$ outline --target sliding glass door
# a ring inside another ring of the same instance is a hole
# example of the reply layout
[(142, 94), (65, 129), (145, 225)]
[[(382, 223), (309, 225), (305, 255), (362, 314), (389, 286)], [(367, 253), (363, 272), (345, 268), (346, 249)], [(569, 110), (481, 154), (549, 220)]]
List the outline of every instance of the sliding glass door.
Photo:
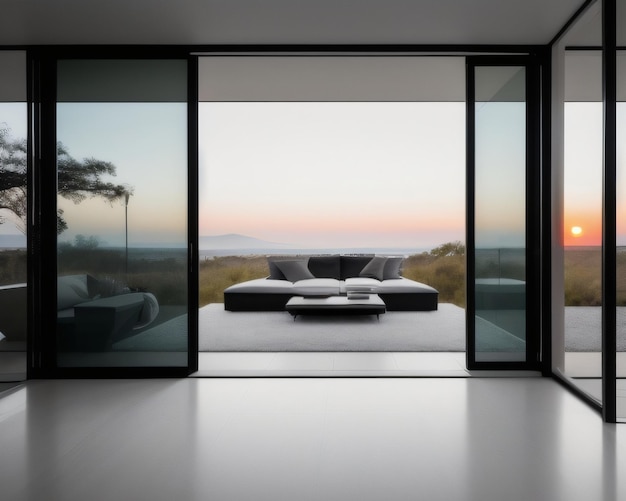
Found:
[(539, 199), (537, 182), (539, 167), (535, 149), (538, 117), (535, 89), (538, 83), (534, 67), (524, 58), (468, 58), (468, 65), (468, 270), (467, 281), (468, 367), (529, 367), (538, 361), (538, 340), (527, 335), (538, 333), (538, 273), (535, 205)]
[[(614, 64), (615, 76), (615, 182), (615, 242), (616, 246), (615, 261), (615, 326), (615, 386), (611, 385), (606, 390), (614, 391), (615, 401), (614, 409), (615, 415), (615, 420), (622, 423), (626, 422), (626, 50), (622, 50), (626, 45), (626, 0), (619, 0), (615, 2), (616, 16), (606, 16), (606, 20), (615, 19), (615, 43), (616, 47)], [(606, 357), (613, 357), (612, 353), (606, 353)]]
[[(47, 220), (42, 223), (44, 228), (56, 228), (56, 235), (45, 233), (43, 245), (54, 253), (46, 258), (42, 271), (44, 275), (42, 310), (54, 317), (55, 329), (50, 329), (43, 340), (44, 368), (56, 371), (88, 370), (102, 374), (123, 374), (125, 368), (133, 371), (151, 369), (161, 374), (184, 375), (194, 367), (197, 355), (194, 344), (195, 299), (189, 295), (194, 260), (191, 243), (195, 233), (188, 218), (190, 199), (190, 166), (195, 155), (190, 153), (190, 122), (188, 100), (188, 59), (107, 59), (61, 58), (48, 63), (48, 79), (54, 73), (56, 84), (55, 95), (43, 96), (42, 123), (54, 116), (54, 134), (44, 135), (43, 157), (54, 155), (54, 173), (44, 165), (42, 177), (50, 181), (53, 174), (57, 196), (44, 201)], [(46, 291), (47, 277), (54, 281), (56, 291)]]
[(27, 312), (27, 276), (26, 219), (28, 172), (27, 171), (27, 143), (28, 121), (26, 86), (26, 51), (0, 51), (0, 66), (3, 70), (3, 75), (0, 79), (0, 389), (6, 387), (4, 382), (22, 381), (26, 376)]

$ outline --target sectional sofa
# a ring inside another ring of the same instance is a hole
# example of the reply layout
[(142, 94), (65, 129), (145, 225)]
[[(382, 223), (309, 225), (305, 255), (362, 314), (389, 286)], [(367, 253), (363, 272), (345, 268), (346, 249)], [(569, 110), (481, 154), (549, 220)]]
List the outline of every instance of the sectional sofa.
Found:
[(113, 343), (135, 334), (138, 329), (145, 327), (154, 321), (159, 311), (159, 303), (153, 294), (146, 292), (134, 292), (109, 280), (99, 280), (87, 274), (60, 276), (57, 281), (57, 326), (59, 338), (59, 345), (62, 349), (103, 351), (111, 349)]
[(349, 290), (365, 290), (379, 295), (385, 303), (387, 311), (426, 311), (437, 310), (438, 300), (438, 291), (430, 286), (405, 278), (401, 276), (402, 257), (331, 255), (327, 256), (293, 257), (268, 257), (270, 275), (265, 278), (252, 280), (232, 285), (224, 291), (224, 308), (229, 311), (282, 311), (290, 298), (294, 296), (326, 296), (346, 294)]

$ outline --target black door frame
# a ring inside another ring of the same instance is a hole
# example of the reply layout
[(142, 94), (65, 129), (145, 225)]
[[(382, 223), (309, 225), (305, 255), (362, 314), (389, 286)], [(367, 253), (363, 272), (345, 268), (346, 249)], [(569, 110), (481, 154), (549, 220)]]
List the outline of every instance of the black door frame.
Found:
[[(485, 369), (500, 370), (542, 370), (541, 349), (541, 322), (542, 298), (541, 273), (542, 189), (542, 145), (541, 66), (541, 57), (512, 55), (510, 56), (475, 56), (467, 57), (467, 93), (466, 100), (467, 164), (466, 203), (467, 207), (466, 240), (466, 356), (467, 368), (471, 370)], [(522, 66), (526, 68), (526, 247), (526, 361), (476, 361), (476, 334), (475, 323), (476, 299), (474, 283), (475, 277), (475, 187), (475, 141), (476, 137), (475, 124), (475, 68), (481, 66)]]
[[(28, 53), (30, 118), (29, 125), (32, 134), (30, 164), (30, 184), (31, 190), (29, 238), (29, 350), (28, 377), (157, 377), (162, 376), (183, 377), (197, 370), (198, 360), (197, 314), (198, 288), (198, 194), (196, 181), (198, 172), (198, 57), (202, 55), (235, 55), (243, 52), (256, 55), (305, 55), (314, 53), (332, 56), (349, 54), (359, 57), (375, 54), (412, 57), (433, 54), (467, 57), (467, 61), (485, 62), (491, 59), (515, 59), (524, 58), (532, 62), (533, 71), (539, 71), (539, 61), (546, 63), (549, 50), (544, 46), (394, 45), (390, 46), (370, 45), (206, 45), (202, 46), (35, 46), (25, 47)], [(56, 267), (42, 257), (56, 251), (55, 215), (56, 195), (48, 187), (55, 182), (56, 132), (55, 105), (56, 60), (63, 58), (106, 59), (156, 59), (179, 58), (188, 60), (189, 186), (188, 234), (189, 238), (189, 363), (185, 371), (178, 368), (57, 368), (54, 360), (55, 346), (53, 337), (44, 335), (48, 326), (56, 324), (56, 290), (49, 285), (56, 283)], [(513, 368), (537, 369), (537, 363), (517, 365)], [(487, 369), (512, 368), (510, 364), (502, 365), (490, 364)], [(538, 156), (540, 151), (538, 142), (531, 154)], [(539, 257), (534, 255), (530, 258), (537, 264), (533, 269), (538, 269)], [(533, 318), (539, 318), (539, 305)], [(528, 205), (540, 213), (540, 207)], [(496, 56), (480, 55), (485, 53), (500, 54)], [(539, 120), (539, 107), (534, 117)], [(539, 169), (532, 173), (537, 178)], [(537, 89), (537, 102), (541, 95)], [(547, 118), (543, 113), (543, 125)], [(533, 355), (539, 351), (533, 347)]]
[[(129, 378), (186, 377), (198, 369), (198, 224), (197, 206), (198, 144), (198, 116), (197, 107), (198, 79), (197, 58), (184, 48), (116, 47), (91, 47), (40, 47), (28, 49), (29, 115), (29, 129), (31, 133), (29, 163), (29, 187), (31, 195), (29, 202), (29, 266), (28, 277), (29, 299), (29, 353), (27, 371), (27, 378)], [(56, 256), (57, 248), (56, 221), (56, 101), (57, 61), (62, 59), (178, 59), (187, 61), (188, 94), (187, 98), (188, 112), (187, 120), (188, 132), (188, 218), (187, 223), (188, 247), (188, 354), (186, 367), (58, 367), (56, 360), (56, 313), (57, 293), (56, 289), (57, 269), (56, 260), (45, 256)]]

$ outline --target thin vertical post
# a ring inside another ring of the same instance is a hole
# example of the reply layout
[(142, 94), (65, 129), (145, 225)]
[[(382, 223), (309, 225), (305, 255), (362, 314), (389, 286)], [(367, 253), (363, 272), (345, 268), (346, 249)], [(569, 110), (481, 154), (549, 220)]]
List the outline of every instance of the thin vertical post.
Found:
[(603, 402), (603, 417), (606, 422), (615, 423), (616, 419), (616, 162), (616, 102), (617, 92), (616, 79), (617, 75), (616, 60), (617, 51), (616, 42), (616, 0), (603, 0), (603, 100), (604, 122), (603, 181), (603, 267), (602, 348)]
[(128, 191), (125, 194), (125, 277), (126, 283), (128, 280), (128, 206), (130, 194)]

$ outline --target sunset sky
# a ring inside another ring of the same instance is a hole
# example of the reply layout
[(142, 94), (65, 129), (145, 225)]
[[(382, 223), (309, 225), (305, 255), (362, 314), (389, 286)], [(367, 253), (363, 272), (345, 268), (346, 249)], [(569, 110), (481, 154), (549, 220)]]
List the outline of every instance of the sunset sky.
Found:
[[(464, 240), (465, 196), (464, 103), (201, 103), (200, 108), (200, 235), (239, 233), (267, 240), (305, 247), (382, 246), (428, 247), (452, 240)], [(91, 156), (112, 162), (119, 168), (115, 181), (137, 187), (129, 205), (130, 244), (138, 246), (150, 241), (178, 245), (185, 240), (186, 205), (186, 129), (184, 108), (166, 105), (151, 109), (149, 105), (119, 105), (109, 104), (63, 105), (59, 109), (59, 138), (76, 158)], [(600, 103), (568, 103), (566, 107), (565, 214), (563, 233), (565, 245), (601, 245), (601, 134), (602, 112)], [(97, 199), (77, 205), (61, 202), (71, 226), (61, 239), (71, 240), (75, 234), (96, 234), (112, 246), (123, 243), (124, 209), (122, 203), (110, 205)], [(26, 108), (24, 103), (0, 104), (0, 121), (10, 126), (14, 138), (26, 135)], [(626, 245), (626, 203), (618, 204), (618, 245)], [(617, 198), (626, 200), (626, 175), (619, 175)], [(18, 233), (10, 222), (0, 225), (0, 235)], [(620, 165), (626, 165), (625, 150), (618, 152)], [(618, 117), (626, 115), (625, 105), (619, 104)], [(580, 228), (578, 235), (571, 233), (574, 227)]]
[[(134, 190), (128, 208), (129, 246), (157, 245), (162, 246), (186, 246), (187, 236), (187, 112), (185, 103), (62, 103), (57, 106), (58, 138), (67, 148), (71, 156), (77, 159), (91, 157), (113, 163), (118, 170), (113, 182), (131, 186)], [(111, 204), (100, 198), (89, 199), (77, 205), (70, 201), (60, 198), (58, 203), (68, 223), (68, 230), (60, 235), (61, 241), (71, 241), (78, 234), (98, 236), (105, 245), (123, 245), (125, 234), (125, 209), (122, 201)]]
[(465, 239), (465, 103), (200, 103), (200, 235), (239, 233), (304, 248), (369, 247), (431, 247), (447, 241)]
[[(567, 103), (565, 107), (565, 127), (564, 220), (563, 236), (565, 246), (601, 246), (602, 197), (602, 103)], [(621, 239), (623, 243), (626, 232), (622, 231)]]

